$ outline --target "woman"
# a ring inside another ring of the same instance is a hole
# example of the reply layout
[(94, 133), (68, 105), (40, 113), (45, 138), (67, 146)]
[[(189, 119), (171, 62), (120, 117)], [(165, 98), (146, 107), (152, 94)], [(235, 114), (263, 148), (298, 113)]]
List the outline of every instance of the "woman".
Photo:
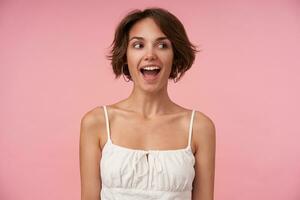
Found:
[(215, 161), (215, 126), (211, 119), (202, 112), (185, 108), (173, 102), (170, 98), (167, 91), (168, 81), (173, 79), (176, 83), (191, 66), (195, 57), (196, 49), (189, 41), (183, 26), (175, 16), (166, 10), (158, 8), (150, 8), (143, 11), (137, 10), (130, 12), (119, 24), (116, 31), (110, 58), (116, 78), (122, 75), (126, 81), (132, 81), (133, 89), (128, 98), (114, 104), (99, 106), (86, 113), (81, 120), (80, 147), (81, 200), (109, 199), (132, 200), (156, 199), (171, 200), (179, 199), (184, 200), (213, 200)]

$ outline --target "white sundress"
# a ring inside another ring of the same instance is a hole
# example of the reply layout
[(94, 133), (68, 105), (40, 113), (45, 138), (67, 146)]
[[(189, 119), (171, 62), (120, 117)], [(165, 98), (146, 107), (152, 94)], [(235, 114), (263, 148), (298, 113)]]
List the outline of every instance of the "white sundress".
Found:
[(193, 122), (195, 110), (192, 111), (190, 120), (188, 146), (186, 148), (171, 150), (138, 150), (120, 146), (112, 143), (110, 136), (109, 120), (106, 105), (103, 106), (105, 116), (107, 133), (107, 141), (102, 150), (102, 157), (100, 162), (102, 186), (100, 193), (101, 200), (154, 200), (158, 199), (163, 200), (191, 200), (192, 185), (195, 175), (194, 164), (195, 166), (195, 158), (192, 152), (191, 143)]

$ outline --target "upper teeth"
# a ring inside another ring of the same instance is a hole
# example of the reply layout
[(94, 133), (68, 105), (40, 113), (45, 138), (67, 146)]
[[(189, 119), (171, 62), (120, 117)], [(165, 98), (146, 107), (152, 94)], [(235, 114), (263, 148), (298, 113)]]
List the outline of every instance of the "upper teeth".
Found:
[(150, 70), (161, 69), (159, 67), (155, 66), (147, 66), (142, 69), (146, 70)]

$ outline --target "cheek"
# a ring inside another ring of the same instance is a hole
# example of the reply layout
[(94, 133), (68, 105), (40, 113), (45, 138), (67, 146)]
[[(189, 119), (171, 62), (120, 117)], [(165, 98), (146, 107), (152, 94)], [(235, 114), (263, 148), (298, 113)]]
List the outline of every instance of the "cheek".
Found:
[(127, 51), (126, 57), (127, 59), (128, 64), (133, 64), (133, 65), (137, 64), (138, 60), (140, 59), (140, 55), (136, 53), (132, 53), (131, 51)]
[(161, 60), (162, 58), (163, 63), (168, 66), (172, 66), (174, 55), (173, 57), (173, 52), (167, 52), (166, 54), (162, 55)]
[(132, 77), (134, 77), (140, 72), (136, 70), (138, 65), (139, 65), (140, 55), (138, 55), (135, 51), (134, 53), (131, 51), (127, 51), (126, 53), (126, 57), (129, 71)]

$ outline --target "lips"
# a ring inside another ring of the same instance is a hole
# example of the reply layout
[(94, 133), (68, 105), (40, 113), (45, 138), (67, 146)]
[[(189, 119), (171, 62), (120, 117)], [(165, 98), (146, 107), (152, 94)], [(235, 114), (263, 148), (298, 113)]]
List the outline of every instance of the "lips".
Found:
[(140, 67), (139, 71), (140, 71), (142, 76), (144, 80), (148, 82), (152, 82), (157, 79), (161, 70), (161, 67), (157, 65), (147, 65)]

